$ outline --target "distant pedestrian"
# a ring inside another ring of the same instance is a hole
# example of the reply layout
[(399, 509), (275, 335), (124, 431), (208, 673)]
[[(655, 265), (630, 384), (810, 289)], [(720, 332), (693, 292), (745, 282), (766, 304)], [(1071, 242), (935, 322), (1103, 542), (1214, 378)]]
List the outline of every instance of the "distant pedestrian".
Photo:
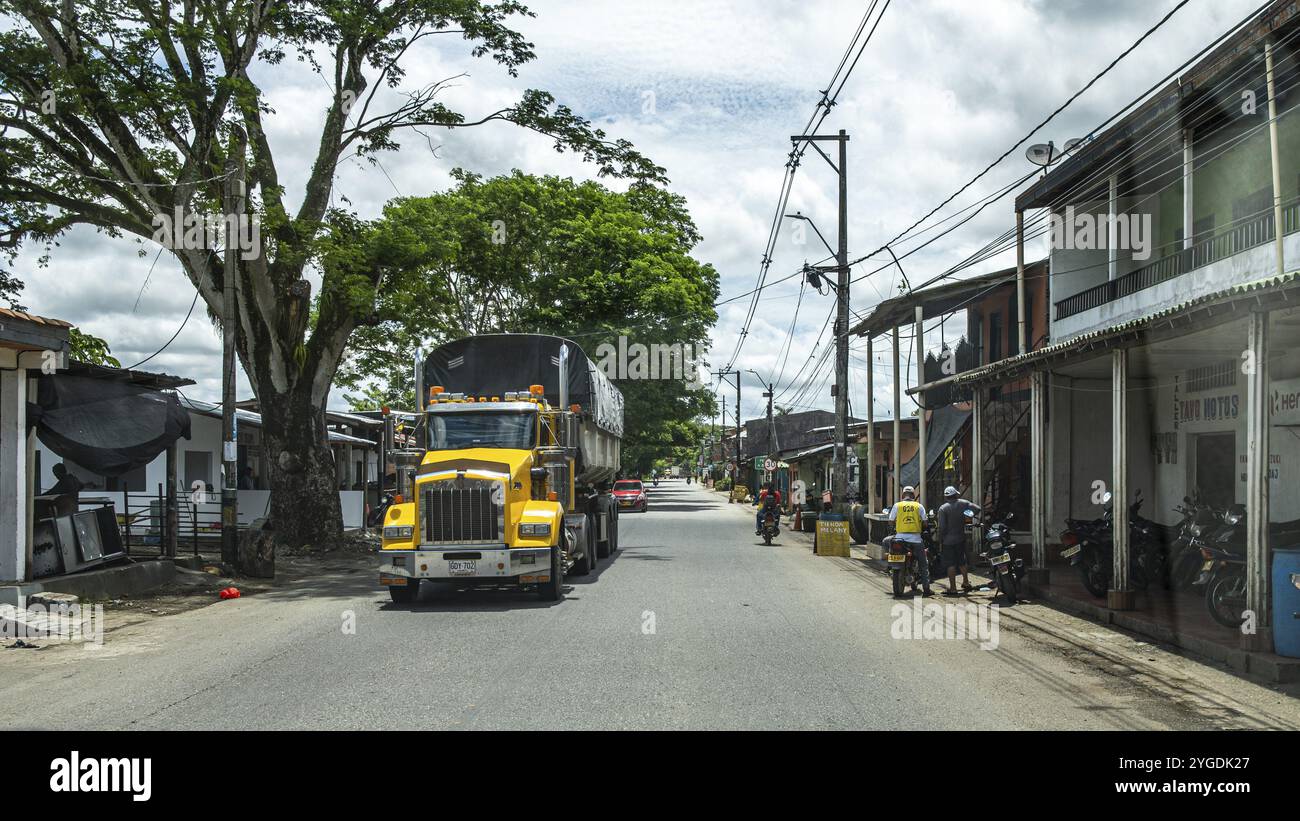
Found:
[(966, 511), (980, 512), (981, 508), (972, 502), (961, 498), (959, 493), (955, 487), (949, 486), (944, 491), (945, 503), (941, 505), (937, 513), (937, 526), (941, 549), (941, 556), (946, 566), (949, 580), (948, 590), (944, 595), (953, 596), (958, 595), (956, 587), (956, 573), (959, 568), (963, 578), (962, 590), (968, 592), (972, 590), (968, 575), (969, 562), (965, 527), (967, 522)]

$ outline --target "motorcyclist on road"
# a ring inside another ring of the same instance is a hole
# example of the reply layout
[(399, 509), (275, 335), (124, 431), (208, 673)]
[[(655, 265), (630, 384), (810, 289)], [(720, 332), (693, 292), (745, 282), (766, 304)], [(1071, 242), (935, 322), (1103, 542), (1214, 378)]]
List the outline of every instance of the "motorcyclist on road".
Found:
[[(922, 534), (925, 512), (921, 504), (915, 501), (915, 491), (913, 487), (907, 486), (901, 490), (902, 499), (889, 510), (888, 520), (894, 523), (894, 542), (905, 543), (913, 553), (922, 586), (922, 597), (932, 596), (927, 553)], [(917, 593), (914, 584), (911, 593)]]
[(945, 595), (952, 596), (958, 595), (956, 585), (956, 574), (959, 567), (963, 578), (962, 590), (969, 593), (972, 589), (968, 575), (969, 560), (966, 539), (966, 511), (981, 512), (981, 508), (972, 502), (961, 498), (957, 489), (953, 486), (949, 486), (944, 491), (945, 503), (941, 505), (937, 513), (937, 526), (942, 558), (947, 568), (949, 582), (948, 589)]
[(763, 519), (767, 512), (772, 512), (779, 525), (780, 507), (782, 499), (780, 492), (772, 488), (771, 483), (764, 483), (757, 500), (759, 509), (756, 515), (756, 535), (762, 535)]

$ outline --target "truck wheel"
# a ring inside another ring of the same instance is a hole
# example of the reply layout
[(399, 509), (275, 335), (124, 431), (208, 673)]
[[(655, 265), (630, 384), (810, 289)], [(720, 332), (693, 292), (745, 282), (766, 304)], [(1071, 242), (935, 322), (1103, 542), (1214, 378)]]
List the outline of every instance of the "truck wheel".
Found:
[(557, 543), (551, 550), (550, 575), (550, 581), (539, 585), (537, 589), (540, 598), (545, 601), (558, 601), (563, 597), (562, 586), (562, 567), (560, 559), (560, 549)]
[(606, 539), (598, 541), (597, 546), (597, 557), (601, 559), (608, 558), (612, 552), (612, 544), (614, 523), (613, 522), (613, 515), (608, 506), (602, 501), (599, 506), (604, 511), (598, 511), (592, 522), (594, 526), (598, 526), (600, 513), (603, 512), (606, 520)]
[(596, 565), (592, 541), (590, 531), (584, 525), (585, 544), (582, 545), (582, 551), (583, 555), (577, 559), (573, 567), (572, 574), (578, 576), (585, 576), (595, 569)]
[(415, 602), (418, 598), (420, 583), (419, 579), (411, 579), (406, 585), (401, 587), (393, 586), (388, 587), (389, 592), (392, 602), (402, 604), (407, 604)]

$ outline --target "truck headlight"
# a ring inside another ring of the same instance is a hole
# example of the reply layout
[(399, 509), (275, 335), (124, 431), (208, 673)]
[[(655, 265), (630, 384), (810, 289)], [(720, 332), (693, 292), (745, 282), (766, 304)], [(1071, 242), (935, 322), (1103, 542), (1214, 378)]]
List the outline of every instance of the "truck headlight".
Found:
[(519, 535), (522, 537), (549, 537), (551, 533), (551, 527), (550, 523), (521, 523), (519, 526)]
[(383, 540), (392, 540), (403, 541), (411, 539), (414, 531), (413, 526), (405, 525), (407, 526), (385, 526), (383, 529)]

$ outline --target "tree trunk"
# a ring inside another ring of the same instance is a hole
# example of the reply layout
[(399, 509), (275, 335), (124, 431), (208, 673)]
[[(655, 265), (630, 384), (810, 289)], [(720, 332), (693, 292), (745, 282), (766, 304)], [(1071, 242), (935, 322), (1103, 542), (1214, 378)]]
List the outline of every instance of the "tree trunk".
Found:
[(338, 542), (342, 529), (342, 519), (335, 464), (328, 442), (324, 406), (313, 404), (309, 391), (302, 389), (285, 394), (260, 396), (264, 442), (270, 460), (270, 518), (278, 543), (296, 547), (328, 547)]

